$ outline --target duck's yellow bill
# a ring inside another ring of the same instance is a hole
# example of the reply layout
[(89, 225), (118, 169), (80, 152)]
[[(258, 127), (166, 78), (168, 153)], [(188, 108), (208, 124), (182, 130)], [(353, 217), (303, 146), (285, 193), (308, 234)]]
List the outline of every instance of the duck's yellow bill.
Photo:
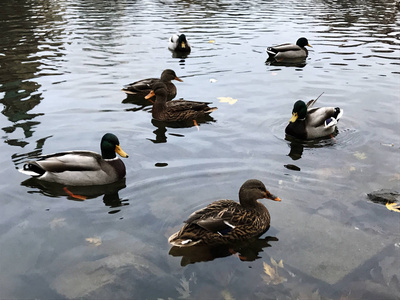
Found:
[(295, 122), (297, 120), (298, 116), (298, 114), (297, 113), (293, 113), (291, 119), (290, 118), (289, 122)]
[(155, 94), (153, 90), (151, 90), (149, 94), (145, 96), (145, 99), (149, 99), (154, 96), (155, 96)]
[(312, 47), (310, 44), (307, 44), (307, 46)]
[(182, 42), (181, 45), (182, 48), (186, 48), (186, 46), (185, 42)]
[(123, 151), (121, 147), (118, 145), (116, 145), (115, 150), (116, 153), (120, 155), (120, 156), (125, 158), (129, 157), (129, 155)]

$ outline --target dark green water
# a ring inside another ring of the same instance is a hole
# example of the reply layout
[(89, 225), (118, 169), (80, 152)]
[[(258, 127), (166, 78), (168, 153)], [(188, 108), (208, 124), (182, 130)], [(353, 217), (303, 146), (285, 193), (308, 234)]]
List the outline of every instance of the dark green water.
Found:
[[(400, 101), (399, 75), (400, 25), (399, 5), (392, 1), (260, 1), (19, 1), (3, 1), (0, 13), (0, 60), (1, 142), (0, 279), (0, 299), (372, 299), (397, 299), (400, 292), (400, 214), (368, 200), (366, 193), (384, 188), (400, 190)], [(268, 245), (244, 247), (242, 255), (253, 261), (241, 261), (237, 255), (230, 255), (181, 267), (181, 258), (169, 254), (168, 236), (180, 228), (184, 219), (193, 211), (219, 199), (236, 199), (240, 185), (249, 178), (261, 179), (283, 202), (266, 202), (272, 218), (271, 228), (263, 237), (275, 237)], [(130, 158), (124, 160), (127, 170), (126, 181), (116, 185), (77, 191), (90, 196), (87, 201), (75, 201), (56, 185), (39, 185), (17, 171), (26, 160), (37, 155), (76, 149), (99, 151), (100, 138), (106, 132), (116, 133)], [(172, 68), (184, 82), (177, 82), (178, 98), (209, 101), (219, 108), (212, 116), (213, 120), (196, 127), (165, 127), (151, 120), (150, 108), (133, 103), (120, 90), (123, 85), (139, 79), (158, 76), (165, 68)], [(339, 106), (345, 110), (335, 138), (305, 144), (285, 139), (284, 129), (290, 117), (293, 104), (297, 99), (310, 100), (323, 93), (317, 104), (324, 106)], [(305, 64), (298, 66), (265, 65), (267, 46), (294, 41), (305, 35), (312, 46)], [(184, 31), (194, 49), (187, 58), (175, 58), (167, 48), (169, 35)], [(220, 96), (239, 100), (233, 104), (220, 102)], [(282, 260), (283, 268), (272, 264)]]

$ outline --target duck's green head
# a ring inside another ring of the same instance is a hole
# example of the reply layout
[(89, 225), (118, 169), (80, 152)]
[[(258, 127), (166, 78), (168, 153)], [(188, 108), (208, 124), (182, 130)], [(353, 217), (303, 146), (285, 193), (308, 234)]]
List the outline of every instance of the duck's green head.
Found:
[(299, 100), (295, 102), (292, 113), (292, 118), (291, 116), (290, 122), (294, 122), (298, 119), (305, 119), (307, 114), (307, 106), (304, 101), (300, 100)]
[(116, 153), (117, 153), (122, 157), (127, 158), (128, 154), (126, 153), (121, 149), (120, 144), (118, 139), (114, 134), (110, 133), (106, 133), (102, 138), (101, 143), (101, 151), (103, 159), (112, 159), (116, 157)]
[(181, 34), (180, 36), (179, 34), (178, 41), (178, 46), (179, 44), (181, 48), (184, 49), (187, 47), (187, 40), (185, 34)]
[(307, 46), (312, 47), (309, 43), (307, 39), (308, 38), (302, 37), (298, 39), (296, 43), (297, 46), (298, 44), (298, 46), (303, 48), (303, 47)]

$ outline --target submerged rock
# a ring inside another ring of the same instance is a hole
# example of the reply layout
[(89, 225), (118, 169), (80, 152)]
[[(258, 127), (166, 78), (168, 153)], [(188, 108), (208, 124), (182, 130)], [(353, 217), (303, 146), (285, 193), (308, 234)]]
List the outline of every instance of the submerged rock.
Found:
[(394, 190), (390, 189), (381, 189), (367, 194), (368, 198), (372, 201), (376, 203), (386, 204), (387, 203), (399, 203), (400, 201), (400, 193)]

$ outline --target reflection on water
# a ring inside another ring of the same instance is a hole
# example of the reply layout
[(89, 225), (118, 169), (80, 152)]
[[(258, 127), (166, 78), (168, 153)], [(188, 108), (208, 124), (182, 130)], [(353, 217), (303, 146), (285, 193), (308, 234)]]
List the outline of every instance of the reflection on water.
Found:
[[(0, 233), (0, 270), (1, 298), (37, 298), (200, 299), (207, 293), (219, 299), (395, 299), (400, 292), (398, 251), (399, 247), (398, 213), (368, 200), (367, 193), (384, 188), (399, 190), (398, 87), (400, 38), (398, 1), (353, 1), (349, 0), (291, 1), (287, 6), (278, 1), (179, 0), (175, 1), (61, 1), (5, 1), (1, 8), (0, 87), (2, 146)], [(234, 249), (203, 249), (185, 254), (186, 249), (170, 249), (166, 239), (181, 224), (182, 216), (221, 197), (237, 197), (236, 187), (248, 178), (260, 178), (286, 199), (280, 208), (268, 207), (272, 218), (270, 234), (279, 237), (278, 244), (263, 240)], [(24, 178), (15, 169), (28, 159), (77, 145), (80, 149), (90, 148), (104, 132), (116, 132), (132, 157), (126, 161), (127, 180), (117, 185), (84, 189), (68, 188)], [(119, 89), (132, 78), (141, 78), (167, 68), (175, 69), (186, 80), (177, 87), (179, 97), (215, 101), (222, 96), (239, 100), (234, 103), (218, 103), (219, 110), (197, 128), (192, 124), (165, 124), (151, 119), (151, 102), (124, 96)], [(295, 100), (312, 98), (322, 92), (324, 105), (336, 104), (346, 110), (334, 139), (303, 141), (285, 137), (284, 130)], [(266, 62), (265, 48), (272, 44), (294, 40), (306, 35), (313, 47), (306, 60), (291, 65)], [(169, 35), (176, 32), (186, 33), (193, 48), (189, 56), (179, 57), (167, 49)], [(72, 195), (82, 195), (90, 199), (80, 203)], [(237, 251), (245, 262), (230, 256)]]
[[(35, 189), (26, 192), (30, 194), (41, 194), (48, 197), (52, 197), (56, 198), (65, 197), (70, 200), (79, 201), (84, 201), (97, 198), (103, 195), (103, 201), (106, 206), (113, 208), (129, 205), (127, 201), (120, 198), (119, 191), (126, 187), (126, 180), (124, 179), (118, 182), (101, 186), (68, 186), (68, 189), (63, 185), (56, 183), (48, 182), (34, 178), (29, 178), (21, 183), (21, 185)], [(111, 213), (117, 212), (120, 210), (115, 210), (108, 212)]]
[(262, 248), (271, 247), (270, 242), (279, 240), (275, 237), (271, 237), (269, 236), (264, 238), (258, 238), (253, 240), (235, 243), (236, 244), (214, 246), (204, 245), (188, 247), (179, 247), (175, 246), (171, 247), (169, 254), (176, 257), (182, 257), (181, 262), (181, 266), (185, 266), (189, 264), (193, 264), (197, 262), (202, 262), (211, 261), (215, 259), (233, 255), (237, 255), (241, 261), (253, 261), (260, 258), (259, 253), (265, 250)]

